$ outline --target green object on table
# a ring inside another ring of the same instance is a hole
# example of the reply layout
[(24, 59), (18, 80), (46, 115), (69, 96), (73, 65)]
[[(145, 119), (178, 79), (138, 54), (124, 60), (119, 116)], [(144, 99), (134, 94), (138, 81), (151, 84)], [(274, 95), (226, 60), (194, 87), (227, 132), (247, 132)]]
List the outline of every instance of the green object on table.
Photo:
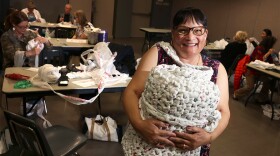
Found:
[(21, 80), (23, 81), (19, 81), (14, 84), (14, 88), (17, 89), (23, 89), (28, 88), (32, 86), (31, 82), (27, 80)]

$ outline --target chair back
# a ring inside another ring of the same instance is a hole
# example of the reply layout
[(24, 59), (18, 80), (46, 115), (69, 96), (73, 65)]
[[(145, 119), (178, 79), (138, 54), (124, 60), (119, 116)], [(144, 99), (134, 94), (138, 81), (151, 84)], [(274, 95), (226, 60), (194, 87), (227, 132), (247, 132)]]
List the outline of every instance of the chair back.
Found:
[(55, 30), (55, 37), (58, 38), (71, 38), (71, 36), (69, 36), (68, 31), (65, 29), (61, 29), (59, 28)]
[(45, 156), (49, 156), (53, 155), (53, 154), (47, 141), (43, 133), (39, 127), (34, 121), (16, 114), (8, 111), (4, 110), (4, 114), (10, 131), (11, 137), (13, 144), (18, 145), (22, 150), (22, 154), (35, 155)]
[(238, 55), (237, 55), (230, 67), (227, 72), (228, 72), (228, 79), (230, 79), (230, 77), (234, 74), (236, 67), (238, 63), (245, 55), (246, 54), (240, 54)]
[(108, 46), (111, 51), (114, 52), (118, 52), (114, 62), (114, 64), (117, 70), (123, 73), (129, 74), (129, 76), (130, 76), (134, 75), (135, 71), (136, 62), (134, 54), (134, 51), (131, 45), (126, 45), (122, 44), (114, 43), (111, 42)]

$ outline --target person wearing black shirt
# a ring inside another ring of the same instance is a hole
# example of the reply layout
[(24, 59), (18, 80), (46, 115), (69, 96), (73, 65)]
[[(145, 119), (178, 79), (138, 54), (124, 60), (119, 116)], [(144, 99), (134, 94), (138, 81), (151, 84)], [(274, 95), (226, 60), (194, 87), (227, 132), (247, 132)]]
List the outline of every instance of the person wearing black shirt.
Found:
[(68, 22), (73, 24), (74, 23), (74, 19), (72, 13), (71, 15), (72, 6), (70, 4), (66, 4), (65, 6), (65, 10), (64, 13), (62, 13), (58, 16), (57, 23), (64, 22)]
[(237, 56), (241, 54), (245, 54), (247, 47), (245, 42), (248, 36), (246, 32), (242, 31), (237, 31), (236, 34), (233, 39), (234, 39), (234, 41), (229, 43), (221, 53), (221, 56), (220, 60), (221, 62), (224, 66), (227, 71), (228, 71), (230, 67), (234, 61)]

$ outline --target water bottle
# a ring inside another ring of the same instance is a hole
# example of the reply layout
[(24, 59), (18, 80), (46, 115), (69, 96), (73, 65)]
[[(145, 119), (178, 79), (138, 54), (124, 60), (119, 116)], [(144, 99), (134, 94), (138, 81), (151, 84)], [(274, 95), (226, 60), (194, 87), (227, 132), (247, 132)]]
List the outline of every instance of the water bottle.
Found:
[(274, 64), (278, 64), (279, 60), (276, 53), (272, 53), (271, 56), (273, 60), (273, 62)]
[(103, 30), (99, 32), (98, 37), (98, 42), (108, 42), (108, 33), (104, 30)]

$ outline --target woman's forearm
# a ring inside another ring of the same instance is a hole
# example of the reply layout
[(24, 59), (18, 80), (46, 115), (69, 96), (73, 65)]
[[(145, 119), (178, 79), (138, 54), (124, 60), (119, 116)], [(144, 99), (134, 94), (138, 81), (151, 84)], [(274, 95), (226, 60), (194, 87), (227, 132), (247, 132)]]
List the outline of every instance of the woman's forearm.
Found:
[(226, 112), (221, 111), (221, 116), (222, 116), (221, 120), (220, 120), (218, 125), (216, 129), (211, 133), (211, 138), (210, 142), (214, 141), (220, 134), (221, 136), (221, 134), (225, 129), (227, 127), (230, 116), (230, 112), (228, 111), (224, 111)]
[(220, 90), (221, 96), (220, 101), (217, 108), (220, 112), (221, 114), (221, 118), (216, 129), (211, 133), (211, 141), (215, 140), (220, 134), (224, 131), (228, 124), (230, 116), (229, 103), (228, 80), (226, 71), (222, 64), (220, 64), (219, 69), (218, 76), (216, 84), (217, 84)]
[(129, 88), (127, 88), (124, 93), (123, 96), (123, 105), (126, 113), (129, 119), (129, 120), (133, 127), (135, 127), (136, 126), (138, 122), (142, 120), (140, 113), (139, 107), (138, 104), (139, 99), (139, 95), (137, 95), (137, 93)]

